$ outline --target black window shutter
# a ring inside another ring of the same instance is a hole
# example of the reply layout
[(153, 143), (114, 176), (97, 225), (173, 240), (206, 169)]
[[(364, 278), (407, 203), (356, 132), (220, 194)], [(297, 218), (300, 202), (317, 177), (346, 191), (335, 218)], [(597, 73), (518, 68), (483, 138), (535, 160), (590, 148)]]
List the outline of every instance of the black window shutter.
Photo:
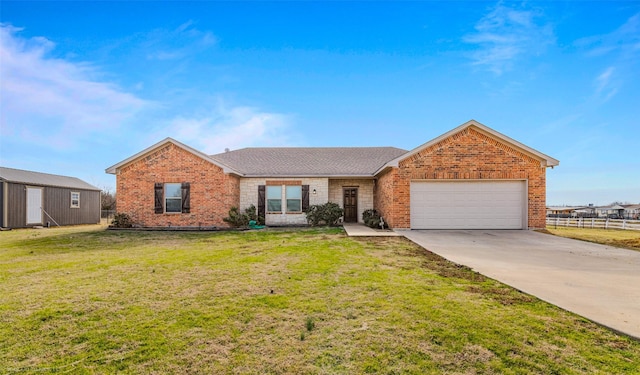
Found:
[(183, 182), (181, 185), (182, 207), (182, 213), (190, 213), (190, 183), (188, 182)]
[(257, 211), (258, 216), (262, 221), (264, 224), (265, 216), (266, 192), (265, 185), (259, 185), (258, 188), (258, 213)]
[(309, 207), (309, 185), (302, 185), (302, 211), (306, 211)]
[(155, 183), (154, 188), (155, 213), (156, 214), (162, 214), (164, 210), (163, 209), (163, 184), (161, 183)]

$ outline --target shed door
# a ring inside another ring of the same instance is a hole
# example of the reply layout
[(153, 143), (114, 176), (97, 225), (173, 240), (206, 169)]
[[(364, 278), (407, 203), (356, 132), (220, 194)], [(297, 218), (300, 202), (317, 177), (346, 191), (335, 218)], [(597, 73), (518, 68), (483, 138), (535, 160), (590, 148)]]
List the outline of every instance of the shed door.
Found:
[(411, 209), (411, 229), (521, 229), (525, 227), (526, 213), (526, 190), (524, 181), (444, 181), (440, 182), (422, 181), (412, 181), (410, 193)]
[(34, 224), (42, 224), (42, 202), (43, 190), (40, 188), (31, 188), (27, 187), (27, 225)]

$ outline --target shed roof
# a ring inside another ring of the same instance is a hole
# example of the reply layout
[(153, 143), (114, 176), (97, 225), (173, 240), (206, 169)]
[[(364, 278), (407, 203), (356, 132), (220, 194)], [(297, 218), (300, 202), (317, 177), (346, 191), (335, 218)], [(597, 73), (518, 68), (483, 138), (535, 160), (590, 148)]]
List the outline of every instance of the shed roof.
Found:
[(547, 210), (558, 211), (570, 211), (588, 208), (589, 207), (583, 206), (547, 206), (546, 208)]
[(389, 161), (408, 152), (405, 150), (393, 147), (277, 147), (273, 148), (245, 148), (209, 156), (223, 164), (232, 166), (239, 171), (246, 177), (309, 177), (313, 176), (332, 177), (372, 177), (376, 171)]
[(101, 189), (94, 186), (78, 178), (66, 176), (50, 174), (4, 167), (0, 167), (0, 179), (8, 182), (17, 183), (21, 183), (31, 185), (50, 186), (100, 191)]

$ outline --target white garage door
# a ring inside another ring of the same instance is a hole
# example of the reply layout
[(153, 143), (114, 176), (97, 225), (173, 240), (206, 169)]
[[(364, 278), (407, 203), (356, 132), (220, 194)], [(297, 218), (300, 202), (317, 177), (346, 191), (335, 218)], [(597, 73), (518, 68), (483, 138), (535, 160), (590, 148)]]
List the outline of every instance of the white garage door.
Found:
[(504, 181), (436, 182), (414, 181), (411, 185), (410, 195), (411, 205), (411, 229), (522, 229), (526, 214), (525, 208), (526, 196), (525, 181)]

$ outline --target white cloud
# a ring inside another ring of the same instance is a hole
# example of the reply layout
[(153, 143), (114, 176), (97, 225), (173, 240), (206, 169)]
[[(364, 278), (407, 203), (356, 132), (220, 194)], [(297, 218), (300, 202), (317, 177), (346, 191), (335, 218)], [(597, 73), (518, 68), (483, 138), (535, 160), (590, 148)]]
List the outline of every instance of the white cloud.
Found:
[(0, 130), (3, 137), (14, 137), (34, 143), (61, 149), (72, 147), (84, 137), (99, 132), (116, 129), (151, 104), (123, 91), (113, 84), (99, 80), (100, 72), (98, 68), (87, 63), (69, 61), (49, 56), (56, 46), (53, 42), (43, 37), (23, 38), (19, 36), (21, 29), (0, 23), (0, 78), (2, 82), (0, 86), (0, 106), (2, 110), (0, 117)]
[[(242, 105), (229, 105), (220, 99), (210, 105), (206, 93), (185, 91), (182, 102), (176, 104), (170, 97), (154, 102), (147, 101), (99, 78), (108, 74), (92, 64), (53, 57), (56, 45), (45, 37), (25, 38), (20, 36), (21, 29), (0, 23), (0, 80), (0, 129), (3, 145), (45, 147), (59, 151), (87, 151), (87, 140), (112, 144), (112, 150), (120, 148), (122, 143), (135, 144), (156, 135), (175, 137), (205, 152), (212, 153), (222, 152), (226, 148), (232, 149), (251, 146), (281, 146), (291, 144), (291, 116)], [(185, 23), (174, 32), (197, 37), (201, 46), (211, 42), (209, 34), (194, 30), (191, 23)], [(134, 90), (142, 90), (146, 86), (142, 81), (134, 85)], [(159, 34), (156, 42), (161, 46), (168, 46), (162, 42)], [(191, 117), (184, 113), (197, 113)], [(189, 103), (188, 109), (184, 105), (185, 101)]]
[(211, 112), (202, 116), (189, 118), (181, 117), (174, 118), (166, 127), (156, 132), (160, 138), (168, 136), (173, 137), (202, 151), (211, 154), (223, 152), (225, 148), (234, 149), (255, 146), (286, 146), (292, 144), (292, 139), (296, 138), (295, 133), (291, 128), (291, 116), (275, 113), (265, 112), (255, 108), (242, 106), (228, 107), (220, 100)]
[(596, 90), (595, 94), (602, 102), (606, 102), (616, 94), (618, 90), (617, 86), (614, 82), (613, 78), (615, 70), (615, 67), (608, 67), (606, 70), (596, 77), (595, 82)]
[(144, 35), (146, 39), (142, 46), (146, 50), (150, 51), (145, 57), (150, 60), (177, 60), (185, 58), (206, 50), (217, 44), (218, 40), (212, 32), (197, 30), (193, 21), (187, 21), (173, 30), (157, 29)]
[(516, 60), (524, 56), (532, 56), (541, 54), (547, 46), (554, 43), (554, 36), (550, 25), (535, 22), (541, 17), (541, 13), (533, 10), (520, 10), (508, 7), (499, 3), (492, 11), (481, 19), (475, 26), (476, 31), (464, 37), (463, 41), (478, 47), (470, 56), (474, 65), (483, 67), (499, 75), (511, 68)]
[(640, 52), (640, 12), (629, 18), (618, 28), (610, 33), (602, 35), (592, 36), (580, 39), (575, 42), (576, 46), (588, 49), (588, 54), (592, 56), (600, 56), (615, 52), (620, 52), (622, 57), (635, 60)]

